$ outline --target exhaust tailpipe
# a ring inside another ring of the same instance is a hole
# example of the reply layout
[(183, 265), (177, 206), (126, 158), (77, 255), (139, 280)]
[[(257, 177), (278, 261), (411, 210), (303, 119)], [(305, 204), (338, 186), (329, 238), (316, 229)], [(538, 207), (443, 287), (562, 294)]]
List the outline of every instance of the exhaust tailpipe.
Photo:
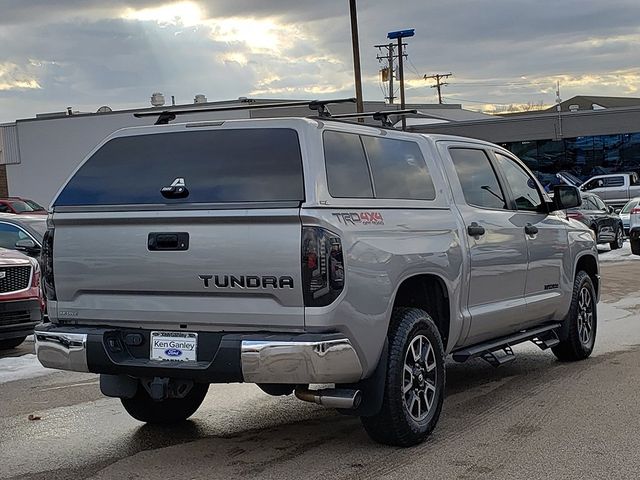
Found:
[(331, 408), (344, 409), (355, 409), (360, 405), (362, 398), (361, 390), (349, 389), (333, 389), (311, 390), (304, 388), (296, 388), (295, 395), (298, 399)]

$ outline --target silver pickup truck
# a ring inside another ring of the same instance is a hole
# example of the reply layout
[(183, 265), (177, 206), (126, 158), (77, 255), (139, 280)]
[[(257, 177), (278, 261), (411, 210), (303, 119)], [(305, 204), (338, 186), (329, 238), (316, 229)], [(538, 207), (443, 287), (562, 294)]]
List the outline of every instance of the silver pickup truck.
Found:
[(319, 117), (179, 123), (118, 130), (94, 149), (60, 191), (52, 205), (43, 250), (43, 277), (51, 322), (36, 327), (37, 358), (48, 368), (98, 373), (103, 394), (119, 398), (127, 412), (142, 422), (167, 423), (184, 420), (198, 409), (211, 383), (252, 382), (271, 395), (290, 395), (359, 416), (370, 437), (383, 443), (408, 447), (425, 439), (438, 422), (445, 393), (445, 356), (460, 362), (479, 357), (496, 366), (514, 359), (513, 346), (526, 340), (551, 351), (563, 362), (589, 357), (596, 338), (599, 267), (593, 234), (582, 224), (566, 218), (562, 211), (580, 204), (579, 190), (570, 186), (556, 186), (553, 202), (521, 160), (494, 144), (466, 138), (416, 134)]
[(596, 176), (589, 179), (580, 186), (581, 191), (586, 191), (596, 194), (609, 206), (614, 207), (621, 207), (631, 199), (640, 195), (640, 178), (636, 172), (631, 173), (623, 173), (603, 175)]

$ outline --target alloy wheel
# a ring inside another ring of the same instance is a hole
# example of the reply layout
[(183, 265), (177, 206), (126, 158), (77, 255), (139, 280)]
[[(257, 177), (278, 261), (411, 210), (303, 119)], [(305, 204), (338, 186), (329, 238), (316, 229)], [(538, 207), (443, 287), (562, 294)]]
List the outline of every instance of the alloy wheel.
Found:
[(410, 342), (405, 355), (403, 378), (403, 394), (405, 407), (412, 418), (417, 421), (422, 421), (428, 416), (435, 401), (437, 392), (436, 388), (437, 382), (436, 354), (428, 338), (423, 335), (416, 335)]
[(578, 299), (578, 315), (577, 319), (578, 335), (580, 340), (583, 345), (588, 345), (591, 341), (593, 333), (593, 306), (594, 304), (591, 291), (586, 286), (582, 286), (579, 292)]

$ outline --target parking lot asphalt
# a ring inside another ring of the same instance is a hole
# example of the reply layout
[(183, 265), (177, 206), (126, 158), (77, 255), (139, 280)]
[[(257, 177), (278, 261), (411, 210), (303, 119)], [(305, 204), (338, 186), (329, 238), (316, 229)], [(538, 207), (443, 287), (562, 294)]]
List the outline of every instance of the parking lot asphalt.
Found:
[[(545, 479), (549, 478), (580, 479), (612, 478), (635, 479), (640, 478), (640, 441), (638, 415), (640, 408), (640, 260), (602, 262), (603, 285), (596, 350), (590, 359), (577, 363), (559, 363), (550, 352), (542, 352), (531, 344), (515, 347), (517, 361), (496, 369), (479, 360), (464, 364), (448, 363), (447, 396), (438, 428), (426, 443), (406, 450), (376, 445), (364, 433), (358, 420), (288, 397), (269, 397), (253, 385), (212, 385), (201, 409), (186, 423), (176, 428), (158, 428), (140, 424), (124, 413), (118, 400), (101, 397), (96, 376), (63, 372), (29, 371), (30, 377), (0, 384), (0, 478), (49, 479), (149, 479), (322, 478)], [(32, 352), (32, 343), (9, 353), (16, 359)]]

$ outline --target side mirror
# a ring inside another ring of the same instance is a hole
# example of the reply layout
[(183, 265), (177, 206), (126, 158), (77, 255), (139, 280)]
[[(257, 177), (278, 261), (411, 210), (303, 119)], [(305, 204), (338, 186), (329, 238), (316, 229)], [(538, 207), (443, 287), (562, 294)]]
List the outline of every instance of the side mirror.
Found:
[(615, 211), (613, 207), (609, 206), (608, 209), (609, 213), (611, 214), (615, 213)]
[(620, 214), (621, 210), (622, 209), (618, 208), (616, 209), (615, 209), (613, 213), (618, 214)]
[(565, 185), (556, 185), (554, 188), (554, 206), (553, 210), (564, 210), (581, 206), (582, 204), (582, 200), (579, 189), (576, 187)]
[(40, 252), (40, 248), (32, 239), (24, 239), (18, 240), (15, 244), (15, 249), (23, 252), (29, 255), (38, 255)]

